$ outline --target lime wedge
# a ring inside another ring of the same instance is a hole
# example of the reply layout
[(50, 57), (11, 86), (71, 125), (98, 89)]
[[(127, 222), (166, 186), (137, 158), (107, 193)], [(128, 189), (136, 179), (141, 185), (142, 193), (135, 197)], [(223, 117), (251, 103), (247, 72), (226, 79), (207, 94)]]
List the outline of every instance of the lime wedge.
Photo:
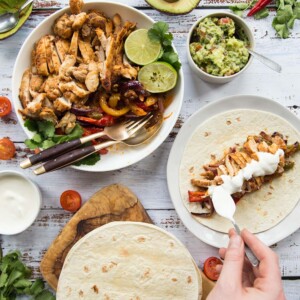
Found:
[(177, 80), (177, 73), (175, 69), (169, 64), (165, 62), (155, 62), (145, 66), (141, 68), (138, 74), (138, 79), (143, 85), (146, 90), (152, 93), (160, 93), (168, 91), (175, 87)]
[(136, 64), (141, 65), (146, 65), (155, 61), (159, 58), (161, 51), (161, 46), (160, 42), (151, 41), (148, 36), (148, 29), (139, 29), (132, 32), (127, 38), (125, 42), (125, 52), (129, 60)]

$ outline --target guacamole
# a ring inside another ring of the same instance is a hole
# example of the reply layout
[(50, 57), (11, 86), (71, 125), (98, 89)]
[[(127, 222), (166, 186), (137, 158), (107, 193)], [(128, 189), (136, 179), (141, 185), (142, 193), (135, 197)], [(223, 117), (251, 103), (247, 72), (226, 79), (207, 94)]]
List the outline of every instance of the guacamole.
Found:
[(249, 42), (247, 38), (240, 28), (236, 27), (234, 22), (230, 17), (222, 18), (212, 17), (207, 17), (199, 23), (193, 33), (190, 48), (190, 53), (195, 63), (205, 72), (217, 76), (227, 76), (232, 75), (240, 71), (247, 63), (249, 58), (249, 54), (246, 47), (248, 46)]

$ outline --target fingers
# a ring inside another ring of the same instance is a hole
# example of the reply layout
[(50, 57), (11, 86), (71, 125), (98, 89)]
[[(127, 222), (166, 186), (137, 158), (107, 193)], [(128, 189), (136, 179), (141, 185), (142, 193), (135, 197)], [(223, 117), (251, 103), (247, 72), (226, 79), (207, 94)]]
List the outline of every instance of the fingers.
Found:
[(254, 234), (250, 233), (247, 229), (243, 229), (241, 233), (241, 235), (246, 244), (251, 248), (259, 260), (263, 260), (263, 259), (267, 258), (271, 251), (269, 247), (268, 247), (259, 240)]
[(234, 230), (230, 230), (229, 234), (230, 238), (228, 248), (223, 250), (221, 248), (221, 254), (225, 254), (225, 258), (221, 273), (218, 281), (228, 284), (230, 283), (235, 286), (231, 288), (240, 288), (242, 283), (241, 280), (244, 261), (244, 244), (240, 236), (236, 234)]
[(247, 230), (248, 229), (243, 229), (241, 234), (243, 239), (245, 242), (251, 249), (260, 261), (259, 272), (260, 272), (262, 276), (275, 277), (280, 277), (279, 263), (277, 255), (268, 247), (263, 243), (254, 235)]
[(226, 252), (227, 248), (220, 248), (219, 250), (219, 254), (222, 259), (225, 259)]

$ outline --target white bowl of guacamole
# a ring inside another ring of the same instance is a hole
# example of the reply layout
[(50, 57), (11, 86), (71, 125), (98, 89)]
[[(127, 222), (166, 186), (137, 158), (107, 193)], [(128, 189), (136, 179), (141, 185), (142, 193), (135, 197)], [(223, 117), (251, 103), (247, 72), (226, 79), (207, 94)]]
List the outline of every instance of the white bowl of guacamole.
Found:
[(230, 81), (245, 71), (253, 60), (247, 49), (254, 49), (254, 37), (250, 29), (243, 19), (233, 14), (225, 12), (218, 12), (203, 17), (196, 22), (191, 28), (188, 35), (187, 44), (188, 62), (194, 72), (203, 80), (213, 83), (222, 84)]

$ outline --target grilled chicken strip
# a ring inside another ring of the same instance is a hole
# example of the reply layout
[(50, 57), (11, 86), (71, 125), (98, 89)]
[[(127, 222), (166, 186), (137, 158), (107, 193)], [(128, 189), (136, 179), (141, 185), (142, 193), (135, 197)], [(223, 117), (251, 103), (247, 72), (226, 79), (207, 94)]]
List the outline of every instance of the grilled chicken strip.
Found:
[(60, 97), (56, 99), (53, 104), (55, 109), (56, 110), (62, 112), (64, 112), (71, 109), (71, 101), (66, 99), (67, 98), (61, 97)]
[(86, 13), (84, 12), (81, 13), (76, 15), (71, 15), (73, 16), (73, 20), (72, 29), (75, 31), (77, 31), (82, 28), (83, 25), (87, 19), (88, 18)]
[(94, 56), (94, 52), (92, 47), (90, 43), (86, 41), (79, 39), (78, 42), (80, 52), (83, 58), (83, 62), (88, 64), (89, 62), (93, 60)]
[(47, 35), (46, 37), (45, 35), (45, 45), (46, 49), (47, 63), (49, 71), (49, 73), (54, 74), (58, 74), (61, 63), (55, 48), (54, 43), (55, 38), (51, 35)]
[(31, 72), (30, 69), (26, 69), (24, 73), (23, 74), (19, 91), (19, 97), (21, 101), (23, 108), (26, 108), (29, 103), (31, 102), (30, 87)]
[(95, 61), (91, 61), (89, 64), (88, 68), (89, 72), (87, 75), (85, 80), (85, 84), (87, 88), (90, 92), (94, 92), (96, 91), (99, 84), (99, 74), (98, 65)]
[(90, 92), (81, 87), (73, 81), (69, 82), (61, 82), (59, 83), (59, 87), (62, 92), (70, 91), (80, 98), (84, 98), (85, 96), (89, 95)]
[(69, 3), (72, 15), (73, 14), (80, 14), (81, 11), (84, 3), (83, 4), (83, 0), (69, 0)]
[(37, 74), (44, 76), (48, 76), (49, 74), (47, 62), (47, 55), (46, 48), (47, 38), (48, 37), (44, 36), (37, 42), (35, 50), (35, 65), (37, 70)]
[(44, 79), (43, 76), (35, 74), (31, 74), (30, 79), (29, 90), (32, 97), (33, 98), (37, 96), (37, 94), (42, 92), (43, 90)]
[(58, 87), (59, 83), (59, 76), (55, 75), (48, 77), (44, 84), (44, 90), (49, 100), (53, 101), (62, 95), (62, 94)]
[(55, 47), (58, 54), (59, 58), (62, 64), (65, 59), (65, 58), (69, 51), (70, 46), (70, 42), (64, 39), (58, 38), (56, 38), (55, 41)]
[(73, 33), (72, 25), (73, 23), (68, 14), (64, 14), (55, 21), (53, 28), (54, 33), (60, 37), (64, 39), (67, 39), (71, 37)]
[(68, 74), (68, 70), (75, 65), (76, 61), (76, 57), (72, 55), (67, 55), (64, 61), (60, 67), (59, 72), (59, 79), (62, 80), (67, 81), (71, 81), (72, 79)]

